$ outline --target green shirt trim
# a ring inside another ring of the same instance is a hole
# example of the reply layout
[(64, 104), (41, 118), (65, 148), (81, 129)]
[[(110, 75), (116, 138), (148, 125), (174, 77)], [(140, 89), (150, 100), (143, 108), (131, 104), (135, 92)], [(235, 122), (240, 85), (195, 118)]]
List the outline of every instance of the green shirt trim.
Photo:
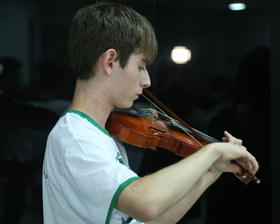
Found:
[(94, 125), (96, 127), (105, 134), (111, 137), (112, 135), (107, 131), (109, 130), (107, 130), (102, 127), (94, 120), (86, 114), (85, 113), (78, 110), (67, 110), (69, 111), (65, 111), (61, 116), (62, 118), (65, 114), (70, 113), (74, 113), (84, 118)]
[[(115, 205), (120, 194), (124, 189), (127, 186), (132, 182), (137, 179), (140, 179), (140, 177), (133, 177), (129, 179), (122, 183), (118, 188), (113, 197), (108, 211), (106, 220), (105, 224), (109, 224), (110, 222), (111, 217), (113, 209), (114, 209)], [(129, 219), (131, 219), (130, 217)]]

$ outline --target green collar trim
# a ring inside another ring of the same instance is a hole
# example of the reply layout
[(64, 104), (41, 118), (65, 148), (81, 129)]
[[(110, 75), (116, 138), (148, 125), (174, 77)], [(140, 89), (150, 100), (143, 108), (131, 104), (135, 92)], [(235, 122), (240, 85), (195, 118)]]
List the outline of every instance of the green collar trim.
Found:
[(128, 224), (134, 219), (130, 217), (126, 220), (125, 221), (122, 217), (122, 224)]
[[(124, 189), (127, 186), (132, 182), (137, 179), (140, 179), (140, 177), (133, 177), (129, 179), (122, 183), (118, 188), (113, 197), (108, 211), (106, 220), (105, 224), (109, 224), (110, 222), (111, 217), (113, 209), (114, 209), (115, 205), (120, 194)], [(128, 220), (130, 220), (129, 222), (133, 219), (129, 218)]]
[(78, 110), (67, 110), (69, 111), (65, 111), (61, 116), (62, 118), (65, 114), (70, 113), (74, 113), (84, 118), (94, 125), (96, 127), (105, 134), (109, 136), (110, 138), (111, 136), (111, 135), (107, 130), (102, 127), (94, 120), (86, 114)]

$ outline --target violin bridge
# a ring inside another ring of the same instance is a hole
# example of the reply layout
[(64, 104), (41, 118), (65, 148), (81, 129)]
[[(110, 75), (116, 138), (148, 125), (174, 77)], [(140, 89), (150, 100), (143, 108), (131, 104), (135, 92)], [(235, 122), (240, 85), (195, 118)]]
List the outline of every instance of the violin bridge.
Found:
[(158, 114), (156, 110), (154, 109), (148, 108), (150, 109), (141, 109), (142, 113), (144, 110), (145, 115), (146, 113), (146, 118), (150, 120), (152, 124), (153, 123), (154, 124), (158, 119)]

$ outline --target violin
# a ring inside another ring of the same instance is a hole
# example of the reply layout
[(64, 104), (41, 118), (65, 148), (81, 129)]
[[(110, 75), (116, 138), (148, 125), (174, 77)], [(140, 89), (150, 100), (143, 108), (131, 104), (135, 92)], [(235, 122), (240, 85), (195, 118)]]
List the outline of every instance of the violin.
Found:
[[(191, 127), (182, 120), (151, 94), (148, 90), (144, 89), (145, 93), (165, 110), (158, 111), (155, 109), (150, 108), (146, 109), (115, 109), (110, 115), (106, 124), (106, 129), (113, 135), (119, 139), (131, 145), (142, 148), (147, 148), (155, 150), (158, 148), (168, 149), (177, 155), (182, 157), (186, 157), (196, 152), (206, 145), (213, 142), (217, 142), (219, 141)], [(231, 163), (237, 164), (241, 169), (241, 174), (235, 174), (237, 178), (247, 185), (253, 180), (257, 183), (260, 183), (260, 180), (246, 170), (235, 161), (228, 161)], [(145, 95), (144, 97), (150, 101)]]

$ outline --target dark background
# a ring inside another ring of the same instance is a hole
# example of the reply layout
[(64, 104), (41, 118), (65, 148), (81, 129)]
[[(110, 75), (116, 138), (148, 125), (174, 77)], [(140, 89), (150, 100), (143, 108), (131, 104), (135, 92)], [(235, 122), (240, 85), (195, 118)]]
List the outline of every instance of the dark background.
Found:
[[(264, 46), (270, 48), (270, 73), (266, 74), (268, 88), (258, 83), (255, 99), (264, 95), (270, 96), (263, 105), (253, 112), (257, 114), (265, 110), (268, 116), (264, 125), (259, 118), (254, 121), (254, 131), (248, 135), (256, 141), (247, 149), (254, 154), (260, 162), (261, 168), (258, 176), (262, 181), (261, 186), (253, 183), (246, 186), (234, 177), (226, 175), (207, 191), (199, 208), (193, 208), (199, 212), (194, 212), (189, 215), (196, 218), (192, 223), (220, 223), (216, 216), (228, 223), (271, 223), (276, 224), (280, 223), (280, 197), (279, 193), (280, 181), (278, 159), (280, 159), (279, 150), (280, 145), (279, 138), (279, 112), (280, 83), (279, 79), (280, 23), (280, 4), (278, 0), (248, 0), (243, 2), (247, 4), (246, 10), (233, 12), (228, 9), (228, 5), (232, 1), (224, 0), (175, 0), (171, 1), (163, 0), (120, 0), (115, 2), (126, 4), (147, 17), (155, 29), (159, 44), (159, 54), (157, 60), (149, 69), (152, 81), (152, 92), (156, 95), (164, 91), (164, 87), (181, 80), (186, 67), (190, 77), (201, 92), (210, 87), (212, 78), (219, 73), (233, 84), (236, 92), (241, 92), (245, 89), (238, 89), (237, 75), (241, 60), (249, 51), (258, 46)], [(40, 62), (47, 60), (51, 60), (63, 66), (68, 66), (67, 46), (68, 34), (72, 18), (77, 9), (95, 2), (87, 0), (2, 0), (0, 4), (0, 57), (9, 56), (22, 62), (22, 80), (25, 86), (29, 86), (38, 79), (38, 72), (37, 67)], [(186, 66), (178, 65), (172, 65), (174, 72), (169, 73), (167, 77), (160, 76), (165, 65), (171, 64), (170, 59), (170, 52), (174, 45), (182, 45), (188, 47), (192, 53), (192, 59)], [(35, 204), (33, 199), (28, 198), (26, 204), (26, 210), (32, 211), (29, 216), (25, 214), (23, 218), (25, 221), (37, 216), (33, 211), (41, 210), (40, 202)], [(141, 163), (135, 169), (147, 162), (141, 152), (130, 153), (131, 161), (136, 160)], [(254, 86), (261, 75), (256, 73), (250, 77), (250, 85)], [(179, 95), (176, 100), (183, 105), (189, 102)], [(221, 124), (223, 130), (230, 130), (227, 120)], [(28, 223), (41, 223), (40, 214), (38, 219)], [(2, 189), (0, 194), (5, 194)], [(203, 217), (202, 221), (198, 217)], [(255, 64), (258, 64), (257, 58)]]

